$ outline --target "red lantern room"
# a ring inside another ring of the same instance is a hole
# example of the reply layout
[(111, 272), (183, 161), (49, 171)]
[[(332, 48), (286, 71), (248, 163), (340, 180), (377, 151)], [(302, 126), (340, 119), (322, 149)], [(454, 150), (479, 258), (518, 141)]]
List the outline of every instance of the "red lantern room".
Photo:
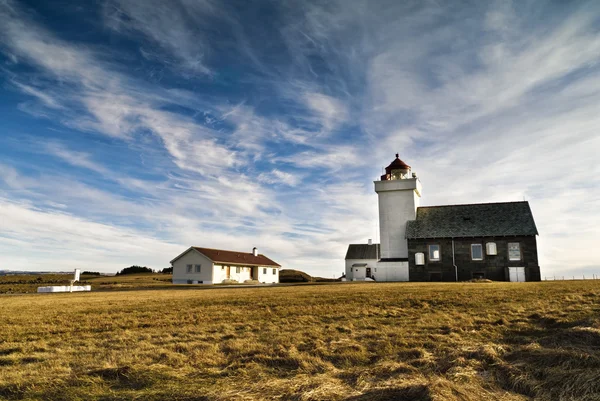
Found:
[(390, 165), (385, 168), (385, 174), (381, 176), (381, 181), (388, 180), (397, 180), (410, 178), (410, 171), (411, 167), (398, 158), (400, 157), (396, 153), (396, 158)]

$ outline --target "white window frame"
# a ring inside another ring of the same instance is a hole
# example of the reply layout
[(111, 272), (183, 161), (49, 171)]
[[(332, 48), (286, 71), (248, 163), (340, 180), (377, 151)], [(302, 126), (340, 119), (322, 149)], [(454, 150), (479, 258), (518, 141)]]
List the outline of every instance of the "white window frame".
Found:
[[(521, 249), (520, 242), (510, 242), (507, 244), (508, 260), (511, 261), (521, 261), (522, 259), (522, 253)], [(514, 258), (511, 257), (511, 245), (515, 245), (515, 243), (518, 247), (519, 251), (519, 255), (518, 259)]]
[[(479, 243), (475, 243), (477, 244), (471, 244), (471, 260), (476, 261), (482, 261), (483, 259), (483, 245)], [(481, 257), (479, 258), (475, 258), (473, 252), (473, 247), (475, 246), (479, 246), (480, 250), (480, 253)]]
[(423, 252), (419, 252), (415, 254), (415, 265), (422, 266), (425, 264), (425, 256)]
[(200, 264), (196, 264), (194, 267), (195, 274), (196, 273), (201, 273), (201, 266)]
[(191, 264), (187, 264), (186, 267), (186, 273), (190, 274), (193, 273), (193, 265)]
[[(437, 262), (441, 261), (441, 246), (438, 244), (432, 244), (428, 245), (428, 260), (431, 262)], [(432, 258), (432, 253), (431, 248), (433, 247), (437, 247), (438, 257), (439, 258)]]
[(497, 255), (497, 244), (494, 242), (487, 242), (486, 245), (486, 255)]
[(272, 274), (275, 275), (276, 275), (276, 268), (273, 268), (272, 270)]

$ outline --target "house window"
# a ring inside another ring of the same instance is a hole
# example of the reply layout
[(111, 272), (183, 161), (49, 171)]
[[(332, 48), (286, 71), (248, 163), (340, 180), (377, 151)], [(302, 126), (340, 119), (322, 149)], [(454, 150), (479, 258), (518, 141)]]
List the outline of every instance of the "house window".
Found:
[(225, 270), (225, 266), (221, 266), (221, 270)]
[(263, 268), (263, 274), (267, 274), (267, 269), (265, 268)]
[(238, 265), (236, 268), (236, 273), (240, 274), (238, 273), (240, 273), (240, 268)]
[(517, 261), (521, 260), (521, 258), (520, 243), (508, 243), (508, 252), (509, 260), (512, 261)]
[(495, 242), (489, 242), (487, 243), (486, 244), (486, 254), (489, 255), (497, 255), (497, 247)]
[(196, 273), (200, 273), (201, 271), (201, 265), (197, 264), (196, 266), (195, 264), (195, 271)]
[(192, 271), (192, 266), (193, 265), (189, 264), (187, 266), (186, 264), (186, 269), (187, 273), (192, 273), (193, 269)]
[(423, 265), (425, 264), (424, 259), (424, 253), (416, 253), (415, 256), (415, 264), (418, 265)]
[(471, 244), (471, 254), (472, 260), (483, 260), (482, 244)]
[(432, 261), (440, 261), (440, 246), (438, 245), (429, 245), (429, 260)]
[(273, 275), (276, 275), (276, 270), (274, 267), (272, 270)]

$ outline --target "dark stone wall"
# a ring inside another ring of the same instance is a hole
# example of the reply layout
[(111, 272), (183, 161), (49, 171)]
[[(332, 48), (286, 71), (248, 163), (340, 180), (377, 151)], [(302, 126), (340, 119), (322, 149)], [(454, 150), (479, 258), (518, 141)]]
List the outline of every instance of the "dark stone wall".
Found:
[[(526, 281), (540, 281), (540, 270), (538, 262), (536, 236), (514, 236), (507, 237), (455, 238), (455, 262), (458, 269), (458, 281), (466, 281), (480, 275), (494, 281), (509, 281), (508, 272), (508, 267), (525, 267)], [(456, 275), (452, 260), (452, 239), (408, 239), (409, 255), (409, 281), (456, 281)], [(520, 242), (521, 256), (521, 261), (508, 261), (508, 242)], [(440, 245), (441, 261), (429, 261), (428, 245), (436, 245)], [(482, 244), (483, 260), (479, 261), (471, 260), (471, 244)], [(486, 255), (486, 242), (495, 242), (497, 247), (497, 255)], [(415, 255), (418, 251), (425, 254), (425, 265), (419, 266), (415, 265)]]

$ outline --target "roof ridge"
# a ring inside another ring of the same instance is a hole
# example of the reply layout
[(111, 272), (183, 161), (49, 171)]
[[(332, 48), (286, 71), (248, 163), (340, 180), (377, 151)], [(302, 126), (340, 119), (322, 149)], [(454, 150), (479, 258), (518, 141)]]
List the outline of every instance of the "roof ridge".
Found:
[(500, 202), (492, 202), (476, 203), (454, 204), (444, 205), (422, 206), (417, 207), (420, 208), (440, 208), (444, 207), (463, 206), (467, 206), (484, 205), (505, 204), (523, 203), (527, 203), (528, 205), (528, 201), (504, 201)]
[[(251, 252), (245, 252), (230, 250), (223, 249), (211, 248), (196, 246), (191, 246), (194, 248), (204, 249), (218, 251), (229, 252), (242, 254), (246, 254), (253, 255), (253, 253)], [(263, 254), (259, 254), (257, 255), (261, 255)]]

